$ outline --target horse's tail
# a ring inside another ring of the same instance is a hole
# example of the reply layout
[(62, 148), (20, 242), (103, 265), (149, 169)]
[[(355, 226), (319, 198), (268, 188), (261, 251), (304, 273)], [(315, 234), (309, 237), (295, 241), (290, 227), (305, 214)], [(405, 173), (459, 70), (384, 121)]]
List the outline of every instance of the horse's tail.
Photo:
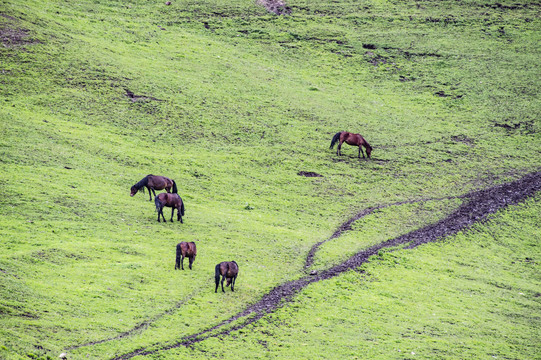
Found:
[(180, 268), (181, 249), (181, 245), (179, 242), (176, 247), (176, 264), (175, 269)]
[(342, 132), (337, 132), (339, 133), (336, 133), (333, 137), (331, 142), (330, 149), (332, 149), (336, 143), (337, 142), (339, 141), (340, 137), (340, 136)]
[(218, 286), (220, 279), (220, 264), (217, 264), (215, 268), (215, 280), (216, 286)]
[(185, 211), (185, 207), (183, 202), (181, 198), (181, 207), (180, 212), (181, 210), (181, 216), (184, 216)]
[(156, 196), (155, 199), (156, 210), (158, 213), (162, 209), (162, 205), (160, 201), (158, 196)]
[(174, 180), (172, 180), (173, 185), (172, 189), (172, 193), (178, 193), (178, 190), (176, 184)]

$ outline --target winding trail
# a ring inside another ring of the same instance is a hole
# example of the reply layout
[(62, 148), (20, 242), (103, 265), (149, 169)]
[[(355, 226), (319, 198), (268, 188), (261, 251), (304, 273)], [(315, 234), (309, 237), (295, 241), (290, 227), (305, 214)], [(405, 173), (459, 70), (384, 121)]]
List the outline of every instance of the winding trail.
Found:
[(65, 349), (68, 350), (72, 350), (84, 347), (91, 346), (111, 341), (116, 340), (135, 335), (144, 331), (153, 323), (157, 321), (163, 317), (171, 314), (177, 310), (183, 305), (201, 292), (199, 291), (191, 294), (176, 303), (173, 307), (146, 320), (137, 325), (131, 329), (121, 333), (117, 336), (104, 339), (81, 344), (73, 345)]
[[(526, 175), (521, 179), (484, 190), (475, 191), (459, 197), (468, 200), (449, 216), (435, 223), (371, 247), (356, 254), (344, 262), (314, 275), (307, 275), (299, 279), (287, 282), (276, 287), (266, 294), (256, 303), (228, 319), (210, 328), (195, 334), (186, 336), (173, 343), (166, 345), (155, 344), (152, 349), (141, 348), (129, 353), (116, 356), (112, 360), (123, 359), (129, 359), (136, 356), (143, 356), (184, 346), (190, 346), (209, 338), (226, 336), (260, 319), (264, 316), (283, 306), (289, 301), (301, 290), (309, 284), (335, 277), (346, 271), (355, 269), (368, 262), (370, 257), (377, 254), (380, 250), (385, 248), (394, 251), (402, 249), (410, 249), (426, 243), (433, 242), (455, 234), (470, 227), (477, 222), (483, 221), (491, 214), (510, 205), (514, 205), (532, 196), (541, 189), (541, 171)], [(327, 241), (337, 237), (344, 231), (351, 230), (351, 224), (356, 220), (371, 213), (376, 209), (393, 205), (393, 204), (365, 209), (344, 223), (339, 228)], [(310, 264), (308, 257), (313, 258), (314, 254), (321, 242), (313, 247), (308, 256), (306, 264)], [(225, 326), (242, 318), (246, 319), (229, 327)]]
[(308, 254), (305, 263), (304, 268), (305, 270), (310, 267), (313, 263), (315, 254), (321, 245), (325, 243), (341, 236), (343, 232), (352, 230), (352, 224), (356, 221), (366, 216), (371, 214), (375, 211), (381, 209), (394, 206), (398, 206), (406, 204), (411, 204), (432, 201), (436, 201), (449, 200), (467, 197), (469, 195), (461, 195), (463, 196), (458, 196), (439, 198), (427, 198), (415, 200), (411, 200), (391, 203), (390, 204), (374, 206), (363, 210), (352, 217), (341, 225), (329, 238), (319, 242), (313, 245)]

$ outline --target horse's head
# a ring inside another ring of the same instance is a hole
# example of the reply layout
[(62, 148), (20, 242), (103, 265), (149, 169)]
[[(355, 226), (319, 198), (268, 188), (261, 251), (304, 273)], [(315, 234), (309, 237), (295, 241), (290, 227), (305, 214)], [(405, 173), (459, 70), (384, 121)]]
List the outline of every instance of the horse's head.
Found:
[(368, 145), (366, 148), (366, 153), (369, 159), (370, 158), (371, 158), (372, 147)]
[(134, 186), (132, 186), (131, 189), (130, 196), (132, 197), (137, 193), (138, 189)]

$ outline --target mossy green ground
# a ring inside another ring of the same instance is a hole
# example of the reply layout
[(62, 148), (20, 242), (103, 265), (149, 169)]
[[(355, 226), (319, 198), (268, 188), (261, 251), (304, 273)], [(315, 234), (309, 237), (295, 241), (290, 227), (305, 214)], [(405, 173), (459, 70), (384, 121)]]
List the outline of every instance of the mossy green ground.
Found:
[[(352, 231), (324, 244), (314, 259), (314, 269), (325, 269), (366, 247), (439, 220), (461, 204), (452, 197), (514, 179), (541, 168), (539, 78), (541, 47), (539, 6), (528, 2), (290, 1), (291, 16), (274, 16), (253, 1), (175, 1), (168, 7), (161, 1), (0, 1), (2, 44), (0, 48), (0, 238), (0, 358), (54, 358), (66, 350), (72, 358), (109, 358), (141, 348), (172, 344), (179, 338), (213, 326), (244, 309), (276, 285), (304, 275), (303, 264), (311, 245), (328, 238), (343, 221), (364, 208), (407, 200), (424, 200), (417, 203), (385, 208), (355, 223)], [(384, 255), (363, 267), (364, 273), (353, 272), (307, 287), (287, 306), (236, 334), (234, 340), (209, 339), (192, 347), (157, 352), (154, 358), (296, 358), (536, 358), (540, 351), (539, 242), (539, 196), (523, 205), (498, 213), (489, 222), (441, 243)], [(129, 197), (129, 188), (149, 173), (173, 177), (186, 204), (185, 224), (159, 223), (147, 193)], [(328, 149), (332, 135), (341, 130), (360, 132), (374, 147), (373, 160), (357, 160), (355, 148), (344, 145), (341, 159)], [(236, 293), (214, 294), (213, 273), (216, 262), (235, 259), (241, 265)], [(197, 241), (199, 253), (192, 271), (174, 271), (174, 248), (179, 241)], [(78, 347), (116, 337), (147, 321), (151, 323), (119, 339)], [(299, 177), (298, 171), (315, 171), (324, 177)], [(134, 100), (126, 96), (126, 89), (142, 97)]]

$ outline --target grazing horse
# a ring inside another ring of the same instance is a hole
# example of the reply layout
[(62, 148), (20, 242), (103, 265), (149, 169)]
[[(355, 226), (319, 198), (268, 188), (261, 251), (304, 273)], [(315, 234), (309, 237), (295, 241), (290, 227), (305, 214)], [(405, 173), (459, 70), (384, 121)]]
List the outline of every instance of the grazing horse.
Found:
[(177, 220), (183, 223), (182, 217), (185, 212), (185, 208), (183, 202), (181, 198), (178, 194), (174, 193), (160, 193), (155, 197), (155, 201), (156, 209), (158, 213), (158, 222), (160, 222), (160, 214), (162, 217), (164, 222), (166, 222), (163, 213), (163, 207), (171, 207), (172, 209), (171, 218), (171, 222), (173, 222), (173, 215), (176, 208), (177, 210)]
[(231, 290), (234, 291), (234, 285), (238, 274), (239, 268), (235, 260), (230, 262), (222, 262), (216, 265), (215, 270), (215, 281), (216, 285), (215, 292), (216, 294), (220, 281), (220, 276), (222, 276), (221, 282), (222, 292), (225, 292), (223, 284), (225, 278), (227, 281), (226, 287), (231, 285)]
[(175, 270), (180, 269), (184, 270), (183, 265), (183, 261), (186, 256), (189, 260), (189, 267), (191, 271), (192, 265), (194, 261), (197, 254), (196, 244), (193, 242), (182, 242), (177, 244), (176, 251), (176, 257)]
[(346, 144), (354, 146), (358, 146), (359, 150), (358, 158), (362, 153), (364, 159), (365, 157), (364, 153), (361, 146), (365, 147), (368, 158), (372, 157), (371, 156), (372, 147), (370, 145), (360, 134), (355, 134), (348, 132), (339, 132), (334, 135), (331, 142), (330, 149), (332, 149), (336, 142), (339, 142), (337, 150), (337, 155), (341, 155), (341, 147), (343, 142), (346, 142)]
[(156, 195), (155, 190), (161, 190), (165, 189), (169, 193), (172, 187), (172, 193), (177, 193), (177, 187), (175, 181), (163, 176), (156, 176), (149, 174), (144, 178), (140, 181), (131, 187), (130, 196), (134, 196), (141, 188), (144, 194), (144, 186), (148, 189), (150, 199), (148, 200), (152, 202), (152, 197), (151, 190), (154, 194), (154, 198)]

